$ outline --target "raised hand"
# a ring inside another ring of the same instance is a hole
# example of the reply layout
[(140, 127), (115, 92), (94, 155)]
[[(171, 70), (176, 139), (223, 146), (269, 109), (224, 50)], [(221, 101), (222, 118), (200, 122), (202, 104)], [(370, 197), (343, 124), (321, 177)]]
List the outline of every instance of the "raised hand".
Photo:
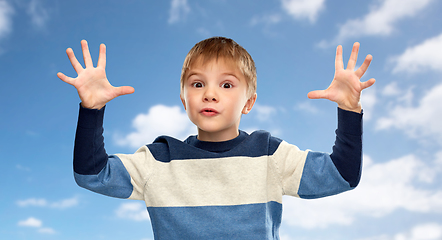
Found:
[(360, 43), (356, 42), (353, 46), (352, 52), (346, 68), (345, 70), (342, 55), (342, 47), (340, 44), (337, 48), (335, 62), (335, 73), (333, 81), (326, 90), (317, 90), (308, 93), (308, 97), (312, 99), (328, 99), (337, 103), (339, 108), (360, 113), (362, 109), (360, 101), (360, 97), (362, 90), (371, 86), (376, 82), (373, 78), (365, 82), (361, 82), (360, 79), (365, 73), (370, 64), (372, 59), (372, 55), (367, 55), (363, 64), (355, 71), (354, 70), (357, 60)]
[(75, 78), (71, 78), (60, 72), (56, 74), (61, 80), (75, 87), (79, 95), (83, 107), (93, 109), (100, 109), (105, 106), (107, 102), (121, 95), (130, 94), (134, 92), (134, 88), (128, 86), (116, 87), (112, 86), (107, 79), (105, 70), (106, 64), (106, 48), (104, 44), (100, 44), (100, 50), (98, 62), (96, 68), (94, 67), (86, 40), (82, 40), (81, 43), (85, 67), (84, 69), (76, 58), (72, 49), (68, 48), (66, 52), (71, 63), (78, 76)]

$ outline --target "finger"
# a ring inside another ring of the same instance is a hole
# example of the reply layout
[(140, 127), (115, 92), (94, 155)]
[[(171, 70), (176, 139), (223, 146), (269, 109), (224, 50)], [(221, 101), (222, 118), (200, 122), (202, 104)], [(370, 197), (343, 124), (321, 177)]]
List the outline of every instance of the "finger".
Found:
[(75, 56), (75, 55), (72, 49), (70, 48), (69, 47), (66, 51), (67, 54), (72, 66), (73, 66), (74, 70), (78, 73), (80, 73), (83, 69), (82, 65), (80, 64)]
[(316, 91), (312, 91), (308, 93), (308, 98), (313, 99), (319, 99), (326, 98), (326, 94), (325, 90), (314, 90)]
[(342, 54), (342, 47), (340, 44), (337, 48), (336, 52), (335, 63), (335, 70), (339, 70), (344, 68)]
[(106, 46), (103, 44), (100, 45), (100, 50), (97, 66), (98, 67), (100, 66), (104, 68), (106, 67)]
[(352, 70), (354, 70), (357, 60), (359, 49), (360, 44), (357, 42), (355, 42), (352, 49), (352, 53), (351, 54), (348, 62), (347, 69)]
[(57, 73), (57, 77), (58, 77), (63, 81), (71, 85), (73, 85), (73, 83), (74, 79), (70, 77), (69, 77), (64, 74), (60, 72)]
[(119, 96), (123, 95), (132, 94), (134, 92), (134, 88), (129, 86), (122, 86), (120, 87), (116, 87), (117, 95)]
[(371, 79), (365, 82), (362, 82), (361, 85), (362, 90), (370, 87), (375, 83), (375, 79), (373, 78), (371, 78)]
[(371, 63), (373, 57), (369, 53), (365, 59), (363, 64), (355, 71), (355, 75), (360, 79), (365, 73)]
[(88, 46), (87, 42), (86, 40), (82, 40), (81, 43), (83, 54), (84, 61), (85, 65), (86, 68), (91, 67), (93, 67), (93, 63), (92, 60)]

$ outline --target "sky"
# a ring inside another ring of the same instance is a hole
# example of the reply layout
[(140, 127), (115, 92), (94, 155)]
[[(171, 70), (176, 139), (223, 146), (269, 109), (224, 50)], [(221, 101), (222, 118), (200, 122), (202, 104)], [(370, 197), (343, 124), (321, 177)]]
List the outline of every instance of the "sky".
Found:
[(334, 142), (336, 125), (336, 104), (327, 100), (311, 100), (306, 97), (309, 91), (327, 88), (333, 77), (336, 45), (342, 44), (346, 64), (354, 41), (361, 42), (358, 67), (368, 53), (373, 55), (372, 63), (362, 80), (376, 79), (375, 85), (363, 92), (361, 101), (364, 111), (364, 162), (361, 182), (355, 190), (322, 199), (306, 200), (291, 197), (283, 198), (284, 213), (280, 232), (281, 240), (309, 239), (380, 240), (442, 240), (442, 77), (442, 0), (369, 0), (365, 1), (321, 0), (211, 0), (125, 1), (0, 0), (0, 153), (3, 157), (0, 163), (0, 233), (1, 239), (106, 239), (153, 240), (150, 222), (143, 202), (105, 197), (78, 187), (73, 179), (72, 156), (79, 101), (75, 88), (57, 79), (56, 72), (62, 72), (69, 76), (77, 76), (64, 51), (70, 46), (81, 60), (80, 40), (85, 39), (89, 42), (92, 58), (96, 63), (100, 42), (107, 45), (107, 77), (114, 86), (128, 85), (135, 87), (135, 93), (115, 99), (107, 104), (104, 124), (107, 153), (130, 153), (161, 135), (170, 135), (182, 139), (197, 131), (188, 119), (179, 99), (179, 81), (182, 64), (187, 53), (195, 43), (212, 36), (230, 37), (247, 49), (256, 62), (258, 76), (257, 101), (250, 114), (243, 116), (240, 128), (249, 132), (262, 128), (302, 149), (330, 152)]

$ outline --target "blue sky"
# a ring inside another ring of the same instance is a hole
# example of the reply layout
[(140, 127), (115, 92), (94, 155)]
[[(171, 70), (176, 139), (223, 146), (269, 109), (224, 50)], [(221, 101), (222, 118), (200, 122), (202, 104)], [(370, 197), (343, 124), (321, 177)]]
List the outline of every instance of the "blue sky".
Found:
[(367, 54), (373, 54), (373, 62), (363, 79), (376, 78), (376, 84), (362, 94), (364, 113), (364, 161), (362, 181), (357, 189), (335, 196), (316, 200), (284, 199), (283, 223), (280, 231), (281, 239), (432, 240), (442, 239), (442, 113), (442, 2), (435, 0), (375, 0), (361, 1), (301, 0), (241, 1), (219, 0), (198, 1), (186, 0), (152, 1), (88, 1), (0, 0), (0, 153), (2, 157), (0, 172), (0, 235), (2, 239), (120, 239), (143, 240), (153, 239), (149, 220), (143, 202), (114, 199), (89, 192), (75, 185), (72, 170), (72, 155), (79, 100), (74, 88), (58, 79), (55, 74), (60, 71), (70, 76), (76, 76), (65, 53), (66, 48), (72, 47), (80, 60), (80, 40), (88, 40), (93, 60), (97, 60), (99, 43), (107, 44), (107, 75), (113, 86), (128, 85), (135, 87), (135, 94), (117, 98), (107, 105), (105, 120), (105, 140), (108, 153), (130, 153), (162, 133), (183, 139), (197, 131), (187, 119), (179, 98), (179, 80), (182, 63), (186, 54), (195, 43), (208, 37), (219, 35), (232, 38), (248, 50), (256, 62), (258, 73), (258, 100), (251, 113), (242, 118), (241, 129), (249, 131), (263, 129), (301, 148), (329, 152), (333, 144), (336, 124), (336, 104), (323, 100), (308, 100), (307, 92), (326, 88), (333, 78), (335, 49), (338, 44), (343, 44), (345, 63), (355, 40), (361, 43), (359, 65)]

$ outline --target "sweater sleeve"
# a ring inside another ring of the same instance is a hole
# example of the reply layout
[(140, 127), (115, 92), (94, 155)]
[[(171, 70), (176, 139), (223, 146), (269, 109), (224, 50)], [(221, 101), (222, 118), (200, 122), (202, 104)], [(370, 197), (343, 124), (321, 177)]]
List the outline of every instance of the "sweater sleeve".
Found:
[(350, 184), (350, 187), (356, 187), (360, 181), (362, 161), (362, 136), (363, 130), (362, 117), (362, 113), (360, 114), (344, 110), (338, 108), (338, 127), (336, 131), (336, 137), (335, 144), (333, 147), (333, 152), (330, 156), (334, 164), (343, 178)]
[(362, 114), (346, 111), (338, 108), (338, 127), (336, 131), (336, 138), (332, 154), (318, 152), (308, 151), (303, 168), (301, 179), (297, 193), (300, 197), (309, 199), (329, 196), (355, 188), (359, 182), (361, 173), (362, 153)]
[(84, 108), (80, 105), (75, 141), (73, 166), (75, 179), (78, 185), (82, 187), (98, 193), (114, 197), (123, 198), (128, 198), (131, 194), (133, 189), (130, 176), (120, 159), (116, 156), (109, 156), (106, 152), (104, 146), (103, 128), (104, 108), (97, 110)]

